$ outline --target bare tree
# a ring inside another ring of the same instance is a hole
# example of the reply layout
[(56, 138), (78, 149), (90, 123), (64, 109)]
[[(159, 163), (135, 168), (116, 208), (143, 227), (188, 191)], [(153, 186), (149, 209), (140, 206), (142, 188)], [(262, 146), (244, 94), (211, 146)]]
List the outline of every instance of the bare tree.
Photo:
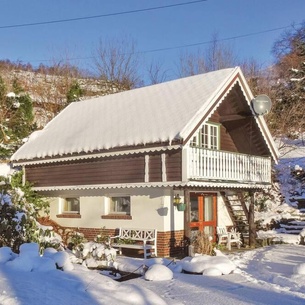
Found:
[(260, 94), (268, 94), (270, 90), (269, 87), (269, 78), (270, 70), (268, 69), (265, 70), (262, 65), (262, 64), (257, 63), (259, 62), (253, 58), (250, 58), (240, 63), (240, 66), (252, 92), (254, 96)]
[(219, 41), (217, 32), (216, 34), (215, 32), (212, 36), (211, 42), (206, 52), (206, 65), (207, 71), (213, 71), (226, 68), (232, 67), (237, 65), (237, 58), (233, 51), (233, 49), (229, 45)]
[(229, 45), (222, 43), (218, 40), (217, 34), (213, 34), (209, 47), (205, 49), (198, 49), (195, 53), (187, 52), (181, 53), (179, 60), (178, 69), (178, 76), (183, 77), (199, 74), (230, 67), (237, 65), (237, 60), (235, 55), (232, 49)]
[(122, 39), (100, 40), (99, 45), (93, 53), (93, 60), (94, 66), (98, 73), (99, 77), (103, 80), (111, 82), (121, 90), (128, 90), (140, 86), (142, 82), (138, 73), (140, 62), (140, 57), (136, 50), (136, 45), (133, 39), (127, 38)]
[(163, 66), (160, 62), (156, 62), (152, 61), (147, 70), (148, 76), (149, 79), (151, 84), (157, 84), (166, 81), (167, 77), (167, 72), (168, 71), (164, 70)]
[(195, 75), (207, 72), (206, 62), (205, 61), (205, 57), (202, 51), (198, 49), (196, 53), (184, 52), (180, 54), (178, 68), (178, 73), (179, 77), (185, 77), (193, 75)]
[(81, 71), (77, 67), (70, 64), (68, 60), (60, 60), (52, 59), (52, 65), (48, 66), (40, 65), (37, 72), (34, 74), (32, 79), (27, 79), (26, 87), (32, 92), (35, 108), (36, 118), (39, 118), (37, 125), (41, 127), (44, 125), (64, 108), (67, 106), (67, 94), (72, 86), (82, 75)]

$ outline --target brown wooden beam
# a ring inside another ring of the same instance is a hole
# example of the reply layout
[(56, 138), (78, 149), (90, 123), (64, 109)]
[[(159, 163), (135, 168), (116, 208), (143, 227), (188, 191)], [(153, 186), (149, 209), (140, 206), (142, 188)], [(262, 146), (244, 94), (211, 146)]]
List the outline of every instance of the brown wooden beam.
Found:
[(225, 115), (220, 117), (220, 123), (222, 123), (232, 121), (236, 121), (246, 119), (252, 117), (252, 114), (248, 114), (244, 113), (246, 114), (239, 114)]
[(250, 197), (249, 214), (249, 244), (250, 248), (255, 248), (256, 238), (256, 229), (254, 217), (254, 192), (252, 191), (249, 192)]
[(184, 191), (184, 203), (186, 203), (186, 209), (184, 213), (184, 233), (186, 237), (190, 238), (191, 236), (191, 231), (189, 226), (190, 218), (191, 205), (190, 202), (190, 190), (186, 188)]

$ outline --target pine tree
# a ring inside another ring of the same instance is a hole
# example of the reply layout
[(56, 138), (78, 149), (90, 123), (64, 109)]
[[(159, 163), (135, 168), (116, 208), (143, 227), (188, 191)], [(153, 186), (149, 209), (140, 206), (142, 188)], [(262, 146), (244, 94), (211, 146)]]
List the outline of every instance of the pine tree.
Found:
[(77, 81), (73, 82), (68, 92), (67, 93), (67, 104), (68, 104), (75, 101), (79, 101), (81, 96), (82, 96), (84, 92)]

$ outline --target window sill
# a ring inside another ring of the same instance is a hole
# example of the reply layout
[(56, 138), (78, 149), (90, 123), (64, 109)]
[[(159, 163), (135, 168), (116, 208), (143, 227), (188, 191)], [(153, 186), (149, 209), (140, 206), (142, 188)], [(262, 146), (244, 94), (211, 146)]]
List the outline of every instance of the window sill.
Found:
[(81, 218), (81, 215), (80, 214), (70, 213), (72, 214), (66, 213), (64, 214), (57, 214), (56, 217), (59, 218)]
[(118, 215), (114, 214), (109, 214), (107, 215), (102, 215), (101, 218), (104, 219), (116, 219), (131, 220), (132, 218), (132, 216), (130, 215), (122, 215), (116, 214)]

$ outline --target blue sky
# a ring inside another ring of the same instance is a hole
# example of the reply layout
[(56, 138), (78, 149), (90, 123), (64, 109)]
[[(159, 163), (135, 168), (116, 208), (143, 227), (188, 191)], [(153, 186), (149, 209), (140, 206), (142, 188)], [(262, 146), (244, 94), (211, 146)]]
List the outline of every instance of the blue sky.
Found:
[[(272, 63), (271, 46), (284, 30), (272, 30), (298, 24), (305, 20), (305, 0), (209, 0), (191, 4), (135, 13), (88, 19), (70, 22), (17, 27), (6, 27), (17, 25), (100, 15), (116, 13), (188, 2), (193, 0), (141, 0), (118, 0), (114, 1), (92, 0), (55, 0), (49, 1), (33, 0), (29, 1), (19, 0), (2, 0), (1, 4), (0, 19), (0, 37), (1, 41), (0, 58), (15, 61), (29, 62), (36, 66), (40, 63), (48, 64), (50, 59), (58, 59), (66, 57), (77, 58), (73, 63), (91, 69), (93, 63), (90, 58), (100, 39), (110, 39), (125, 36), (130, 36), (136, 41), (138, 51), (144, 51), (146, 63), (152, 60), (162, 63), (164, 68), (168, 70), (168, 78), (175, 78), (179, 57), (182, 51), (196, 52), (198, 48), (206, 48), (213, 35), (217, 33), (219, 40), (246, 35), (243, 37), (227, 40), (227, 43), (240, 59), (253, 58), (262, 64), (266, 66)], [(181, 46), (189, 45), (199, 43), (204, 44), (194, 47), (175, 48)], [(174, 48), (165, 51), (153, 52), (148, 51), (165, 48)], [(266, 32), (254, 35), (248, 34)]]

